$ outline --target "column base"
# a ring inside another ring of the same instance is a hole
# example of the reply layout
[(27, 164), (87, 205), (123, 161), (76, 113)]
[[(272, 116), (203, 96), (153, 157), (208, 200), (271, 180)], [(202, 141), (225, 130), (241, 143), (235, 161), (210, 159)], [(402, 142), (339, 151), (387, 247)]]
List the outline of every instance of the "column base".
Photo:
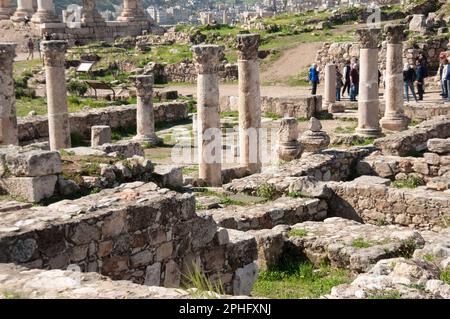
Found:
[(381, 135), (381, 129), (379, 128), (356, 128), (355, 131), (356, 134), (361, 136), (368, 137), (380, 137)]
[(38, 13), (34, 14), (31, 20), (31, 22), (35, 24), (54, 23), (59, 23), (60, 21), (58, 17), (50, 13)]
[(9, 8), (0, 8), (0, 20), (9, 20), (11, 16), (12, 12), (13, 11)]
[(14, 14), (15, 15), (11, 16), (10, 20), (14, 22), (23, 22), (23, 21), (26, 15), (27, 16), (31, 19), (32, 15), (33, 17), (34, 12), (30, 11), (21, 10), (17, 10)]
[(122, 14), (117, 17), (116, 21), (123, 22), (139, 22), (148, 21), (148, 20), (145, 15), (146, 14), (137, 14), (134, 12), (123, 12)]
[(407, 117), (400, 115), (399, 116), (383, 117), (380, 121), (380, 125), (383, 131), (388, 132), (397, 132), (406, 130), (408, 126), (409, 120)]
[(155, 146), (160, 144), (164, 141), (163, 140), (155, 135), (136, 135), (132, 140), (136, 142), (143, 143), (147, 143), (151, 145), (151, 146)]

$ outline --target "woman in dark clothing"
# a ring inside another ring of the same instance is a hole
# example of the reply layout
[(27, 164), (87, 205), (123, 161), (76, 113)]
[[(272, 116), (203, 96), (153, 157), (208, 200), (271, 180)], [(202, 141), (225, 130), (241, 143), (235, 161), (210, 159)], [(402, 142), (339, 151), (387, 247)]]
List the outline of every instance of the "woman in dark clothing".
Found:
[(411, 92), (416, 102), (417, 102), (417, 98), (414, 89), (414, 82), (416, 78), (416, 75), (414, 69), (407, 63), (405, 63), (404, 66), (403, 72), (404, 86), (406, 98), (406, 101), (410, 102), (409, 101), (409, 92), (407, 91), (411, 90)]
[(352, 68), (350, 74), (350, 101), (356, 101), (356, 96), (358, 95), (359, 83), (359, 73), (357, 68), (357, 64), (355, 63)]
[(423, 100), (424, 90), (424, 80), (426, 75), (426, 71), (424, 66), (421, 64), (419, 60), (417, 60), (416, 63), (416, 78), (417, 92), (419, 96), (418, 100)]

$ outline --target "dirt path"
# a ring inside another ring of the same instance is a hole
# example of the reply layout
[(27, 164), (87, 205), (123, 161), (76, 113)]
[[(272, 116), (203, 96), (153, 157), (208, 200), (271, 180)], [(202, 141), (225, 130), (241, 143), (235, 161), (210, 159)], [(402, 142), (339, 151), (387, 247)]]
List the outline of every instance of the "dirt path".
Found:
[(322, 42), (314, 42), (310, 43), (300, 43), (297, 47), (285, 51), (279, 59), (278, 59), (264, 71), (261, 73), (261, 81), (264, 82), (268, 81), (273, 82), (280, 82), (296, 75), (314, 62), (317, 52), (322, 46)]

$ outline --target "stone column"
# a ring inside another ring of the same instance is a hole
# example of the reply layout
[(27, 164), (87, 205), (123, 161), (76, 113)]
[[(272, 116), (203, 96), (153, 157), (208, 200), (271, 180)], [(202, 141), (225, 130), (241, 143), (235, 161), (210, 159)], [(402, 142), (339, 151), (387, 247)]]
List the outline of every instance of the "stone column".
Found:
[(219, 79), (218, 74), (219, 62), (219, 58), (223, 50), (223, 46), (211, 45), (198, 45), (192, 47), (193, 55), (194, 60), (198, 74), (197, 83), (197, 116), (198, 140), (199, 178), (205, 183), (210, 186), (218, 186), (222, 185), (221, 172), (222, 153), (220, 124), (219, 111)]
[(152, 145), (158, 144), (160, 140), (155, 134), (154, 119), (154, 112), (152, 100), (153, 94), (153, 87), (154, 79), (153, 75), (142, 75), (138, 76), (132, 77), (135, 83), (137, 99), (136, 114), (137, 134), (133, 139), (140, 142), (146, 142)]
[(404, 116), (403, 109), (403, 74), (402, 70), (403, 66), (403, 48), (402, 41), (404, 37), (403, 32), (405, 26), (398, 24), (387, 24), (385, 28), (387, 40), (386, 67), (385, 114), (380, 122), (381, 126), (384, 131), (401, 131), (406, 129), (408, 124), (408, 119)]
[(13, 60), (16, 54), (15, 55), (16, 44), (8, 43), (0, 43), (0, 145), (18, 145), (18, 133), (15, 103), (15, 92), (13, 76)]
[(243, 34), (237, 36), (238, 60), (239, 96), (238, 108), (239, 114), (239, 141), (240, 162), (251, 174), (261, 172), (260, 143), (259, 139), (261, 123), (260, 84), (259, 71), (258, 50), (260, 38), (259, 34)]
[(81, 12), (81, 22), (87, 24), (105, 24), (105, 20), (103, 18), (99, 13), (96, 8), (96, 4), (95, 0), (83, 0)]
[(286, 161), (290, 161), (300, 157), (302, 152), (302, 145), (298, 141), (299, 134), (298, 127), (298, 123), (296, 118), (292, 117), (286, 117), (281, 120), (280, 126), (277, 136), (278, 139), (277, 146), (278, 144), (277, 151), (279, 159)]
[(67, 94), (65, 76), (65, 69), (64, 65), (65, 59), (65, 55), (67, 48), (67, 41), (52, 40), (41, 42), (41, 50), (43, 53), (45, 67), (47, 96), (48, 116), (49, 134), (50, 150), (58, 150), (64, 148), (70, 148), (71, 144), (69, 118), (67, 100)]
[(11, 0), (0, 0), (0, 20), (9, 20), (12, 13), (12, 11)]
[(227, 25), (228, 23), (228, 14), (227, 10), (223, 10), (223, 12), (222, 21), (223, 25)]
[(333, 106), (336, 101), (336, 65), (331, 63), (325, 66), (324, 97), (324, 107), (330, 110), (331, 110)]
[(37, 12), (33, 15), (32, 20), (33, 23), (41, 24), (42, 23), (54, 23), (59, 22), (58, 18), (55, 14), (55, 8), (53, 0), (37, 0), (37, 3), (38, 7)]
[(359, 38), (360, 50), (360, 56), (359, 60), (360, 70), (359, 95), (358, 102), (358, 127), (355, 129), (357, 134), (370, 137), (375, 137), (379, 136), (381, 132), (379, 124), (379, 106), (378, 83), (378, 40), (381, 29), (373, 28), (371, 29), (360, 29), (356, 31)]
[(117, 21), (127, 22), (142, 21), (147, 21), (147, 19), (142, 5), (141, 0), (123, 0), (123, 9), (120, 15), (118, 16)]
[(27, 16), (31, 18), (34, 12), (33, 5), (33, 1), (31, 0), (17, 0), (17, 8), (14, 14), (11, 18), (12, 21), (17, 22), (22, 22), (25, 16)]

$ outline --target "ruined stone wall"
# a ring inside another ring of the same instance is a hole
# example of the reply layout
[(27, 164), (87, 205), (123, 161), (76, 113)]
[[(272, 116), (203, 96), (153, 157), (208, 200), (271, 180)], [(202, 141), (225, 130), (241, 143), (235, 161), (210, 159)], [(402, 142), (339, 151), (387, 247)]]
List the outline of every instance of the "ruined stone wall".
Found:
[(393, 155), (406, 156), (412, 152), (419, 151), (426, 149), (426, 144), (429, 139), (434, 138), (445, 138), (450, 137), (450, 118), (449, 114), (444, 116), (439, 116), (423, 122), (411, 129), (404, 131), (392, 134), (388, 136), (381, 138), (375, 140), (374, 145), (382, 150), (383, 155)]
[[(89, 139), (91, 134), (91, 127), (95, 125), (107, 125), (114, 129), (136, 125), (136, 105), (124, 105), (122, 106), (114, 106), (89, 110), (70, 114), (69, 119), (70, 123), (71, 133), (76, 133), (84, 138)], [(46, 116), (30, 116), (28, 117), (18, 118), (19, 141), (29, 141), (41, 138), (48, 137), (48, 120)], [(155, 122), (164, 122), (180, 120), (187, 118), (187, 103), (183, 102), (166, 102), (168, 103), (154, 104), (154, 110)]]
[(413, 226), (424, 229), (430, 229), (436, 227), (447, 227), (447, 223), (450, 217), (448, 208), (450, 204), (450, 194), (443, 192), (438, 192), (422, 189), (401, 189), (390, 187), (385, 184), (380, 183), (376, 184), (371, 182), (354, 180), (356, 181), (341, 183), (326, 183), (334, 191), (334, 195), (328, 200), (329, 210), (329, 216), (335, 216), (342, 217), (373, 224), (395, 224), (407, 226)]
[(134, 282), (153, 286), (178, 287), (182, 279), (182, 274), (187, 274), (196, 263), (213, 281), (220, 278), (227, 292), (248, 293), (253, 283), (245, 280), (256, 277), (256, 269), (253, 263), (257, 256), (255, 238), (238, 231), (230, 231), (218, 228), (211, 218), (200, 218), (195, 212), (195, 200), (192, 195), (176, 193), (167, 189), (160, 189), (153, 183), (136, 182), (127, 184), (76, 200), (59, 202), (46, 207), (36, 207), (10, 212), (1, 212), (0, 227), (0, 263), (13, 263), (29, 268), (64, 269), (75, 264), (84, 272), (98, 272), (116, 280), (130, 280)]
[[(261, 113), (274, 113), (280, 116), (289, 115), (287, 116), (299, 118), (299, 117), (308, 119), (315, 115), (316, 112), (321, 111), (322, 107), (322, 96), (318, 95), (314, 96), (292, 97), (277, 97), (261, 96)], [(220, 112), (231, 111), (238, 111), (238, 96), (220, 96)]]
[[(410, 63), (413, 64), (419, 53), (423, 53), (426, 58), (427, 58), (430, 75), (434, 75), (439, 65), (439, 54), (444, 51), (448, 51), (448, 39), (443, 38), (437, 38), (439, 39), (430, 38), (414, 43), (407, 41), (403, 42), (403, 58)], [(342, 43), (324, 43), (322, 48), (317, 52), (316, 61), (320, 68), (322, 78), (323, 77), (326, 64), (335, 61), (342, 72), (346, 60), (351, 60), (355, 61), (359, 59), (359, 43), (344, 42)], [(384, 41), (379, 48), (379, 69), (381, 72), (385, 69), (386, 57), (386, 42)]]
[(149, 22), (127, 22), (109, 21), (104, 24), (75, 24), (72, 28), (61, 23), (44, 23), (41, 27), (32, 29), (36, 36), (41, 36), (47, 32), (50, 34), (55, 34), (58, 39), (63, 40), (67, 40), (71, 43), (85, 44), (91, 41), (103, 41), (112, 42), (118, 38), (130, 36), (138, 36), (145, 32), (156, 34), (163, 34), (166, 29), (153, 25)]

